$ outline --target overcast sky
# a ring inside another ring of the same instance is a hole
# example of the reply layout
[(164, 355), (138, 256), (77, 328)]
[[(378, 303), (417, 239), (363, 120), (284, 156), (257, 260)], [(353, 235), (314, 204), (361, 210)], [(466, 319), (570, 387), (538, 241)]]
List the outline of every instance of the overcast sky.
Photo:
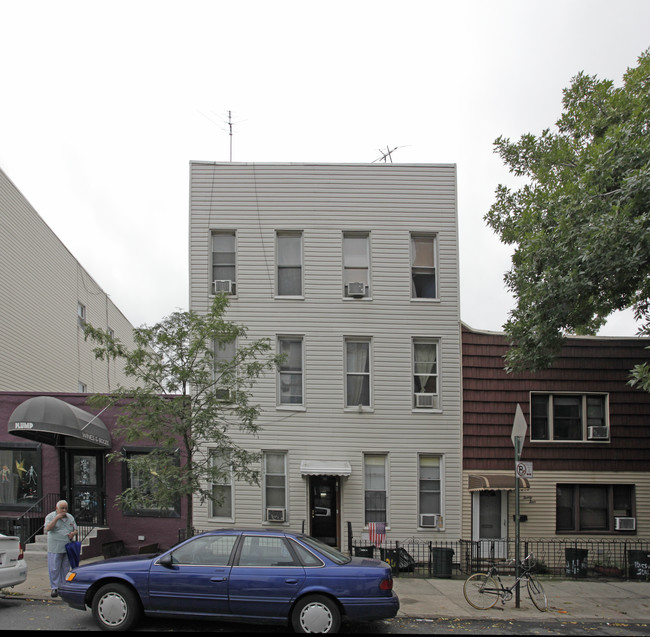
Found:
[[(0, 166), (61, 240), (134, 325), (151, 324), (179, 308), (188, 309), (188, 241), (189, 161), (229, 161), (228, 111), (233, 112), (232, 160), (248, 162), (373, 162), (389, 147), (396, 163), (453, 163), (457, 164), (462, 319), (476, 329), (500, 330), (514, 302), (504, 289), (503, 274), (509, 268), (510, 252), (483, 222), (498, 183), (513, 183), (492, 146), (499, 134), (514, 139), (553, 126), (561, 113), (562, 90), (580, 70), (621, 83), (624, 72), (650, 44), (650, 1), (646, 0), (399, 0), (294, 0), (125, 0), (0, 0)], [(636, 332), (629, 314), (609, 323), (603, 334), (632, 335)]]

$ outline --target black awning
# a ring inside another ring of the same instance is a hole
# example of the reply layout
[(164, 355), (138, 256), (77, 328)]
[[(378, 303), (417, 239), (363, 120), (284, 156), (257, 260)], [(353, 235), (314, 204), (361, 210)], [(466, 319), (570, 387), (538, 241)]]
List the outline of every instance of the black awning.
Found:
[(106, 426), (98, 417), (55, 397), (49, 396), (38, 396), (29, 399), (22, 403), (13, 411), (8, 424), (8, 432), (14, 435), (46, 444), (57, 446), (65, 446), (76, 440), (83, 441), (85, 446), (92, 446), (102, 448), (111, 448), (111, 438)]

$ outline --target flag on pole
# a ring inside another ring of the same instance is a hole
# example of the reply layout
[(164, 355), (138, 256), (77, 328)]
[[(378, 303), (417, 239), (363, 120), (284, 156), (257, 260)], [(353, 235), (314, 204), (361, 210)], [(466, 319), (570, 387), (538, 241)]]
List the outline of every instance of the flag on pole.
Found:
[(368, 522), (369, 542), (375, 546), (380, 546), (384, 542), (386, 533), (386, 526), (384, 522)]

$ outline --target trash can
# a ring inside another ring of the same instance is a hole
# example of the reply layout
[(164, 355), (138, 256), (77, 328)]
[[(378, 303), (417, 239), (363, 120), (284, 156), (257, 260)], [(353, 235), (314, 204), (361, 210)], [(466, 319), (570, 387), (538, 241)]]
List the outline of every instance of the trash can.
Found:
[(627, 550), (628, 557), (629, 579), (645, 580), (647, 581), (650, 577), (650, 552), (638, 550)]
[(360, 557), (366, 557), (373, 558), (374, 554), (374, 546), (354, 546), (353, 549), (354, 555)]
[(566, 548), (565, 551), (565, 558), (566, 562), (565, 567), (566, 576), (577, 577), (586, 577), (588, 565), (587, 563), (588, 549)]
[(397, 548), (380, 548), (380, 558), (391, 566), (393, 572), (400, 571), (413, 572), (415, 568), (415, 561), (411, 555), (402, 547)]
[(431, 549), (433, 572), (434, 577), (441, 578), (451, 578), (452, 574), (452, 559), (454, 554), (454, 550), (449, 548), (433, 547)]

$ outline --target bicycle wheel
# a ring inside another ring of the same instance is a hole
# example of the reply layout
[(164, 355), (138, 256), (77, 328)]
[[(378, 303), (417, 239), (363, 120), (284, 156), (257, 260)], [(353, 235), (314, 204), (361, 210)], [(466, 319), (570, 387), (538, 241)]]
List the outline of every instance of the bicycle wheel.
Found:
[(543, 612), (547, 610), (548, 606), (547, 598), (541, 583), (533, 574), (528, 576), (527, 589), (532, 602), (538, 610)]
[(495, 604), (499, 597), (499, 588), (495, 580), (489, 575), (482, 573), (475, 573), (466, 579), (463, 589), (464, 595), (468, 603), (475, 608), (481, 610), (485, 610), (491, 608)]

